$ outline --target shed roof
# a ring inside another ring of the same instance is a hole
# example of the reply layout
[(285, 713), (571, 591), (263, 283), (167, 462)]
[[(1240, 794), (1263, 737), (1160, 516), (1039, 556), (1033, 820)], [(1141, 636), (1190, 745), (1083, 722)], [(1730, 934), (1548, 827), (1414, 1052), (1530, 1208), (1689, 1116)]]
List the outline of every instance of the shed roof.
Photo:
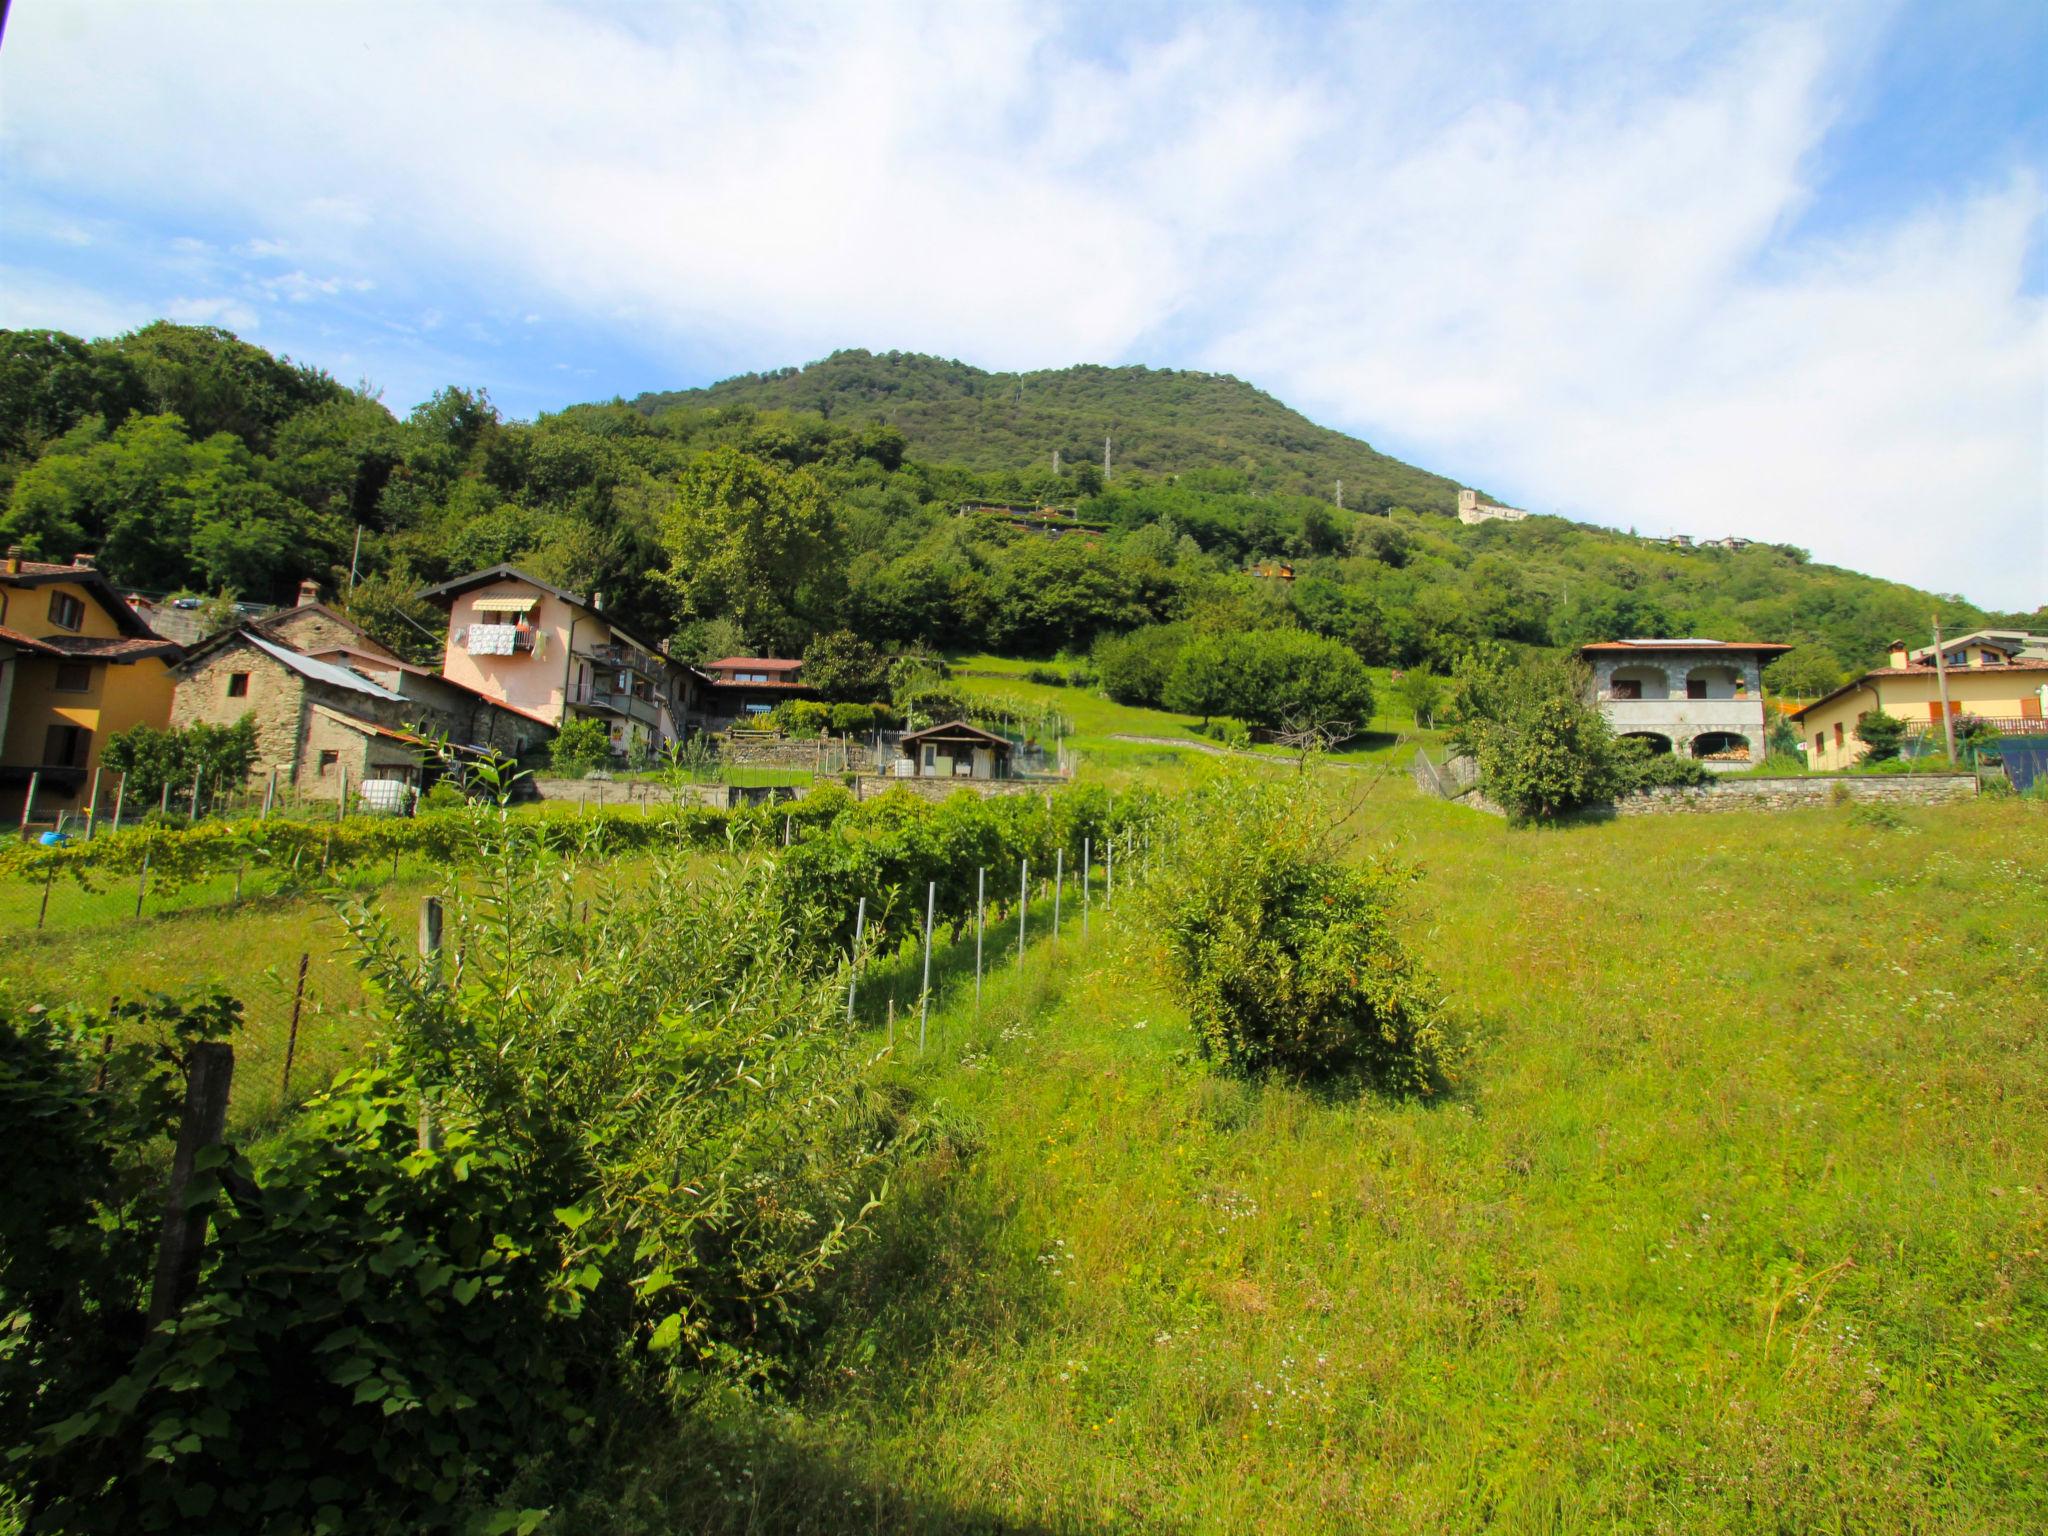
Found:
[(371, 696), (389, 702), (407, 702), (402, 695), (375, 683), (348, 668), (315, 659), (280, 643), (245, 629), (239, 632), (242, 638), (293, 671), (311, 680)]
[(1015, 745), (1006, 738), (959, 720), (955, 720), (916, 731), (904, 733), (900, 740), (906, 745), (928, 739), (971, 739), (1008, 751)]

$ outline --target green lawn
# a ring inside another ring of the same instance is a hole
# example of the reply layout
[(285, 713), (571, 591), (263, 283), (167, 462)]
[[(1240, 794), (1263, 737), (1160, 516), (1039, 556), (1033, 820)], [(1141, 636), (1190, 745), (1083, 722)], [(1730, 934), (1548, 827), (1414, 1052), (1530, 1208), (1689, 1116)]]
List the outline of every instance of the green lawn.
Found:
[(1391, 843), (1428, 870), (1407, 925), (1476, 1036), (1477, 1057), (1460, 1093), (1426, 1104), (1222, 1080), (1193, 1059), (1183, 1018), (1151, 981), (1136, 930), (1066, 948), (994, 983), (983, 1016), (944, 1007), (918, 1082), (959, 1130), (897, 1184), (881, 1235), (836, 1290), (819, 1364), (786, 1408), (739, 1418), (715, 1442), (665, 1431), (624, 1436), (615, 1479), (590, 1490), (569, 1530), (1302, 1532), (1497, 1530), (2031, 1532), (2048, 1518), (2048, 870), (2041, 812), (2009, 802), (1906, 812), (1895, 829), (1848, 811), (1642, 819), (1526, 834), (1385, 785), (1353, 817), (1361, 846)]

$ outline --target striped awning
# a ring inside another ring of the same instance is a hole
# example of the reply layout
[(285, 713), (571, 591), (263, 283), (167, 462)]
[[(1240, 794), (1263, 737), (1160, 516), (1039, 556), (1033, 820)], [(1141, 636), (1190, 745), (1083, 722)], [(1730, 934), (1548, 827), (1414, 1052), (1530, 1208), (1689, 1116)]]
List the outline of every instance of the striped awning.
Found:
[(538, 599), (531, 597), (486, 597), (475, 600), (472, 606), (473, 611), (480, 613), (492, 613), (515, 614), (527, 612), (536, 606)]

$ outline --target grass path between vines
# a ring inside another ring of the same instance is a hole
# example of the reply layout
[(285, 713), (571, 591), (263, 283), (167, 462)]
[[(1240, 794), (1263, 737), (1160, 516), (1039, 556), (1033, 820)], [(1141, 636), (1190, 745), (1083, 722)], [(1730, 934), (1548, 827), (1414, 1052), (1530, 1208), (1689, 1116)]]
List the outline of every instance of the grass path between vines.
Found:
[(1185, 1021), (1148, 976), (1133, 932), (1065, 943), (992, 982), (980, 1020), (960, 1001), (935, 1015), (932, 1056), (903, 1066), (959, 1131), (899, 1179), (877, 1237), (829, 1297), (820, 1355), (783, 1410), (736, 1414), (719, 1440), (667, 1430), (621, 1434), (614, 1471), (563, 1523), (575, 1531), (1784, 1531), (2029, 1532), (2048, 1523), (2048, 870), (2039, 811), (2005, 802), (1907, 812), (1893, 828), (1846, 810), (1628, 820), (1537, 835), (1408, 794), (1368, 802), (1352, 825), (1426, 867), (1408, 927), (1477, 1037), (1462, 1091), (1430, 1104), (1220, 1079), (1194, 1058)]

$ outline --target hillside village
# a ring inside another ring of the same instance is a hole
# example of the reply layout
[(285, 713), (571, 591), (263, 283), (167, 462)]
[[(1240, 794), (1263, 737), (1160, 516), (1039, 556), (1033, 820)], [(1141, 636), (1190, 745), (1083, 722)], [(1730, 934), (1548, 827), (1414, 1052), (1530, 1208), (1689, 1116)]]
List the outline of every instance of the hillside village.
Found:
[[(157, 326), (107, 343), (17, 332), (0, 368), (0, 932), (0, 1107), (43, 1128), (0, 1252), (0, 1310), (30, 1343), (0, 1357), (0, 1530), (216, 1528), (591, 1532), (1263, 1530), (1465, 1529), (1475, 1463), (1536, 1526), (1749, 1530), (1761, 1502), (1802, 1528), (2025, 1529), (2044, 1380), (2029, 1306), (2043, 1116), (2013, 1085), (2046, 1072), (2039, 821), (2048, 779), (2048, 623), (1827, 568), (1783, 543), (1638, 537), (1500, 505), (1306, 424), (1235, 381), (1117, 369), (1011, 378), (1008, 404), (952, 365), (862, 355), (691, 394), (507, 422), (477, 393), (451, 389), (404, 417), (219, 332)], [(945, 462), (946, 444), (1081, 424), (1113, 389), (1169, 403), (1117, 464)]]

